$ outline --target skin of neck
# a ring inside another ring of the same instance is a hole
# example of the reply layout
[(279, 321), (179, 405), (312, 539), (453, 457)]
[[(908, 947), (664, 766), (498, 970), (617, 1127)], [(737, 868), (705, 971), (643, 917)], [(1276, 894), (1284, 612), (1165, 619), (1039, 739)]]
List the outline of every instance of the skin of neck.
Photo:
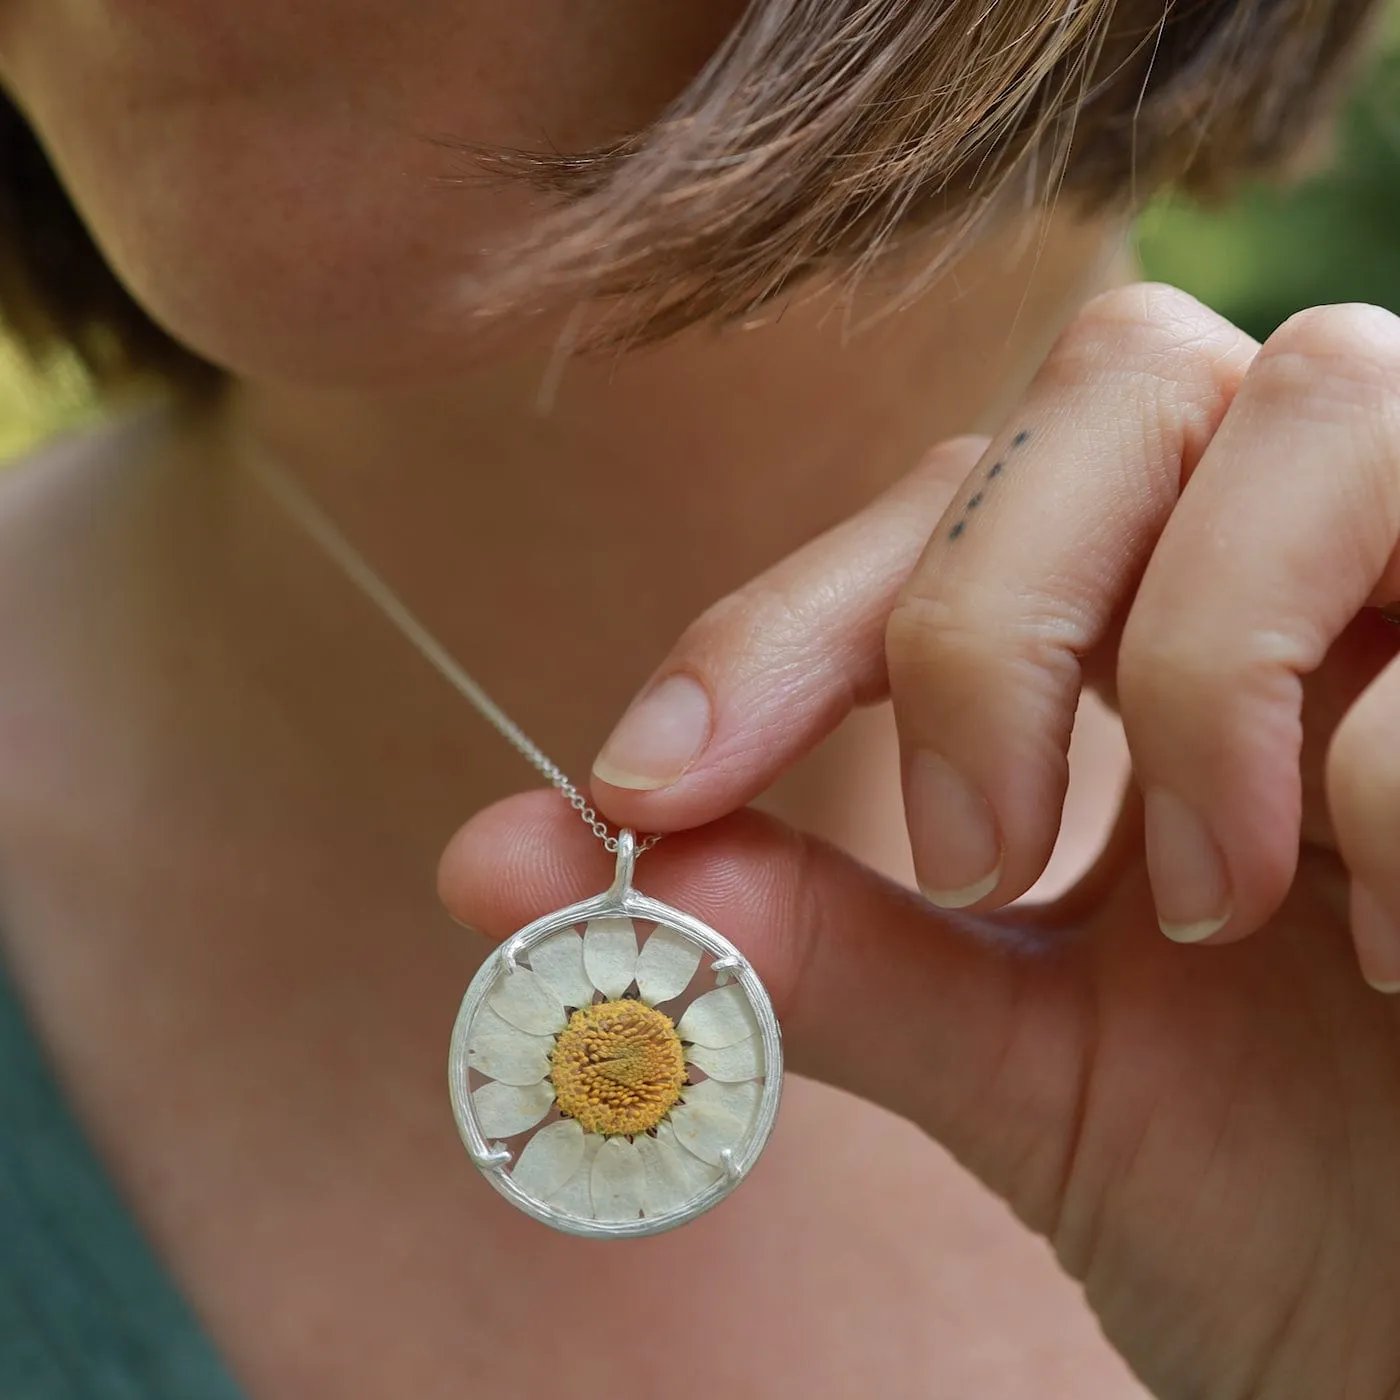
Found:
[[(947, 435), (994, 430), (1062, 325), (1092, 291), (1122, 277), (1122, 231), (1056, 216), (979, 247), (918, 303), (852, 330), (868, 307), (849, 309), (817, 295), (752, 328), (698, 329), (656, 348), (556, 362), (549, 353), (507, 355), (447, 380), (376, 392), (235, 382), (204, 426), (233, 465), (262, 455), (296, 477), (442, 641), (563, 761), (582, 772), (622, 706), (692, 616), (873, 497)], [(549, 675), (576, 679), (563, 696)]]

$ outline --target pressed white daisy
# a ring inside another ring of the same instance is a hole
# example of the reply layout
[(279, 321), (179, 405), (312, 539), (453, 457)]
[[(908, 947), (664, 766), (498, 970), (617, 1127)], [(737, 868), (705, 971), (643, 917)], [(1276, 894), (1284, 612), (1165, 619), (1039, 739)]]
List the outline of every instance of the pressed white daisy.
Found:
[(705, 950), (680, 930), (658, 922), (640, 948), (632, 919), (610, 916), (589, 921), (582, 936), (573, 927), (548, 935), (501, 976), (472, 1023), (466, 1041), (467, 1064), (486, 1081), (471, 1093), (477, 1124), (488, 1141), (531, 1134), (512, 1161), (510, 1178), (527, 1196), (582, 1220), (617, 1222), (666, 1216), (695, 1200), (723, 1177), (758, 1119), (765, 1068), (762, 1035), (744, 991), (737, 982), (717, 987), (691, 1000), (675, 1021), (661, 1007), (688, 992)]

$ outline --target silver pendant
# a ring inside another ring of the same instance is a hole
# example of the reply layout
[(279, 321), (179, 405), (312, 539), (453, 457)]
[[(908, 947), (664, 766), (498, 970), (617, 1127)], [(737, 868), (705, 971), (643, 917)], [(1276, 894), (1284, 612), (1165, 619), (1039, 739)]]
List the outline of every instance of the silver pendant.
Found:
[(775, 1122), (783, 1082), (780, 1029), (766, 990), (742, 953), (709, 926), (632, 888), (636, 838), (627, 830), (619, 834), (615, 880), (606, 893), (537, 919), (492, 952), (467, 989), (453, 1029), (448, 1081), (458, 1129), (470, 1157), (495, 1188), (523, 1212), (568, 1234), (605, 1238), (648, 1236), (675, 1228), (711, 1209), (736, 1188), (757, 1161)]

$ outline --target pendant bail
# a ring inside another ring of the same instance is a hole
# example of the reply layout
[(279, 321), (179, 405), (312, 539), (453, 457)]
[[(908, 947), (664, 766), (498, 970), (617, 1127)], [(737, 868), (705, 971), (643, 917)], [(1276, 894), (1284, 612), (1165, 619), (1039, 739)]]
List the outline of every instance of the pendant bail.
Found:
[(616, 863), (614, 880), (607, 893), (609, 898), (620, 901), (631, 890), (633, 876), (637, 855), (637, 844), (635, 831), (624, 827), (618, 833), (616, 840)]

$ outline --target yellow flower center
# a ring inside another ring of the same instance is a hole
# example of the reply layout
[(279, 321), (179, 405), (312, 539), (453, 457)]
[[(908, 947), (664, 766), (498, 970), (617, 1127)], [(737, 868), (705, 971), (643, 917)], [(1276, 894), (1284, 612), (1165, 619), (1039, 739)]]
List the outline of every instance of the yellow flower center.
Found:
[(564, 1030), (558, 1035), (552, 1055), (550, 1076), (560, 1111), (578, 1121), (584, 1131), (608, 1136), (641, 1134), (656, 1126), (679, 1099), (686, 1077), (684, 1052), (672, 1020), (664, 1014), (635, 1000), (612, 1000), (575, 1010)]

